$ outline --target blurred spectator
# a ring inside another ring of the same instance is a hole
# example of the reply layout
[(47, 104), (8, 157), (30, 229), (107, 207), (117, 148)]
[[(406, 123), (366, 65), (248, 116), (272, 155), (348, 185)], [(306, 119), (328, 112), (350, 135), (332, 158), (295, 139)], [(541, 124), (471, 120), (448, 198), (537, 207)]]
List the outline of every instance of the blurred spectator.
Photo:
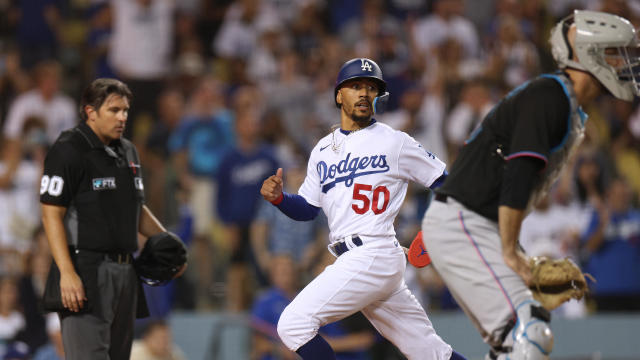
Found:
[[(380, 25), (371, 50), (371, 58), (376, 60), (379, 66), (385, 70), (384, 77), (387, 84), (387, 91), (393, 94), (390, 98), (387, 106), (387, 110), (395, 110), (399, 105), (399, 99), (404, 95), (404, 91), (413, 87), (415, 80), (410, 72), (411, 61), (409, 47), (406, 41), (406, 35), (403, 31), (403, 27), (398, 24), (394, 24), (385, 22)], [(368, 52), (358, 51), (359, 56)]]
[[(237, 145), (222, 158), (218, 174), (218, 189), (217, 204), (218, 214), (225, 227), (225, 237), (231, 252), (230, 265), (227, 271), (227, 309), (233, 311), (240, 311), (246, 309), (250, 303), (249, 284), (251, 280), (249, 269), (258, 270), (249, 239), (250, 225), (254, 218), (261, 197), (258, 193), (264, 179), (277, 171), (278, 163), (271, 147), (263, 143), (261, 136), (261, 126), (258, 112), (249, 101), (249, 106), (237, 106), (249, 99), (258, 99), (255, 88), (241, 88), (236, 95), (236, 99), (247, 98), (236, 102), (236, 123)], [(264, 275), (257, 271), (258, 282), (265, 284)]]
[(258, 40), (254, 51), (248, 56), (247, 71), (249, 77), (261, 87), (265, 87), (278, 80), (279, 74), (279, 58), (288, 46), (285, 35), (284, 29), (280, 23), (273, 22), (260, 27), (258, 35)]
[(309, 112), (308, 103), (314, 95), (312, 86), (309, 84), (309, 80), (299, 71), (303, 65), (302, 60), (299, 55), (290, 51), (281, 56), (279, 60), (278, 67), (279, 78), (269, 86), (260, 89), (265, 93), (265, 103), (272, 109), (276, 109), (281, 116), (282, 124), (288, 136), (296, 142), (296, 145), (302, 148), (306, 148), (314, 139), (310, 138), (310, 133), (305, 129), (313, 129), (315, 125), (312, 117), (308, 116)]
[(18, 13), (19, 21), (17, 31), (17, 39), (20, 49), (21, 56), (20, 58), (22, 66), (27, 69), (30, 69), (41, 61), (56, 58), (58, 54), (58, 38), (62, 20), (60, 10), (62, 3), (60, 0), (40, 0), (36, 1), (18, 1)]
[(473, 57), (479, 55), (479, 47), (480, 43), (477, 31), (472, 22), (463, 16), (464, 12), (464, 2), (461, 0), (434, 0), (433, 5), (433, 12), (427, 16), (418, 20), (413, 29), (413, 38), (416, 43), (417, 49), (424, 54), (430, 53), (433, 49), (441, 44), (451, 37), (461, 44), (464, 53), (464, 57)]
[[(25, 254), (32, 249), (32, 238), (34, 230), (39, 226), (40, 221), (39, 217), (40, 211), (38, 196), (38, 191), (47, 143), (45, 131), (45, 122), (40, 118), (31, 116), (26, 119), (18, 142), (21, 147), (18, 153), (21, 157), (14, 170), (12, 184), (7, 188), (0, 188), (0, 204), (5, 204), (0, 209), (0, 272), (20, 273), (25, 271), (21, 262)], [(8, 162), (0, 160), (0, 173), (8, 171)]]
[(31, 117), (39, 117), (44, 121), (46, 137), (48, 144), (52, 144), (61, 132), (75, 125), (77, 115), (74, 101), (59, 91), (62, 69), (59, 63), (55, 61), (48, 61), (37, 64), (33, 72), (36, 88), (18, 96), (11, 105), (4, 127), (4, 137), (6, 141), (4, 152), (5, 169), (0, 176), (0, 188), (6, 188), (12, 186), (17, 167), (23, 154), (22, 149), (24, 139), (20, 136), (26, 121)]
[[(217, 179), (223, 155), (235, 144), (235, 136), (233, 126), (233, 114), (226, 107), (221, 83), (213, 77), (206, 77), (201, 80), (189, 99), (179, 124), (171, 134), (169, 138), (168, 146), (180, 189), (186, 192), (193, 220), (193, 228), (194, 238), (191, 247), (193, 264), (188, 271), (196, 275), (195, 283), (202, 284), (198, 288), (198, 306), (207, 306), (208, 289), (213, 281), (211, 238), (212, 227), (217, 223), (218, 215), (215, 210)], [(176, 115), (178, 110), (174, 108)]]
[(633, 114), (632, 104), (620, 101), (617, 101), (612, 104), (612, 109), (609, 114), (609, 123), (611, 127), (612, 139), (610, 146), (610, 152), (618, 172), (621, 176), (625, 178), (636, 195), (640, 194), (640, 137), (635, 136), (632, 131), (631, 125), (631, 121)]
[(476, 78), (482, 75), (484, 68), (482, 62), (476, 59), (464, 59), (462, 44), (454, 38), (449, 37), (436, 47), (433, 51), (434, 56), (430, 56), (427, 60), (427, 67), (422, 80), (425, 85), (435, 94), (441, 96), (448, 111), (454, 104), (458, 103), (461, 92), (467, 80)]
[(46, 318), (46, 331), (49, 340), (47, 344), (38, 349), (33, 357), (33, 360), (63, 360), (65, 359), (60, 322), (57, 313), (49, 313)]
[(130, 358), (132, 360), (184, 360), (185, 356), (179, 347), (172, 342), (171, 330), (168, 324), (162, 320), (156, 320), (149, 323), (142, 335), (142, 339), (134, 340)]
[[(41, 301), (51, 261), (51, 256), (47, 245), (42, 248), (36, 248), (27, 257), (25, 274), (21, 276), (19, 283), (19, 297), (23, 308), (26, 324), (25, 330), (22, 339), (29, 347), (33, 352), (48, 341), (45, 323), (45, 319), (41, 309)], [(46, 236), (42, 227), (39, 227), (34, 236), (34, 243), (42, 245), (46, 243)]]
[[(571, 258), (575, 261), (579, 262), (579, 245), (580, 233), (585, 229), (589, 219), (584, 216), (582, 211), (572, 203), (565, 205), (553, 201), (554, 196), (548, 195), (539, 201), (534, 210), (522, 222), (519, 241), (528, 256), (547, 256), (553, 259)], [(572, 318), (586, 316), (586, 303), (582, 300), (577, 302), (572, 301), (564, 304), (554, 311), (553, 314)]]
[(296, 53), (300, 54), (306, 60), (321, 47), (322, 39), (326, 32), (323, 13), (326, 2), (314, 0), (298, 0), (296, 3), (297, 16), (292, 21), (290, 30), (293, 42), (293, 48)]
[[(251, 323), (254, 331), (253, 340), (253, 347), (254, 351), (252, 359), (262, 360), (279, 359), (298, 359), (297, 355), (286, 348), (278, 337), (276, 329), (278, 321), (282, 312), (295, 296), (299, 288), (298, 270), (293, 259), (288, 255), (282, 254), (274, 257), (270, 267), (270, 276), (273, 286), (256, 299), (251, 310)], [(335, 350), (337, 360), (365, 360), (371, 358), (367, 351), (374, 343), (376, 339), (375, 331), (371, 328), (366, 319), (355, 319), (363, 316), (358, 314), (341, 321), (324, 325), (319, 330)], [(331, 264), (335, 259), (328, 251), (324, 251), (320, 260), (316, 265), (314, 273), (322, 272), (326, 266)]]
[(258, 297), (253, 304), (251, 312), (251, 325), (253, 330), (252, 349), (252, 359), (260, 360), (283, 359), (298, 359), (297, 355), (285, 347), (280, 340), (276, 330), (278, 320), (283, 310), (297, 294), (299, 287), (295, 262), (291, 256), (287, 254), (274, 255), (269, 264), (269, 275), (272, 286)]
[(595, 154), (587, 152), (580, 155), (576, 161), (575, 168), (575, 178), (578, 201), (583, 204), (589, 204), (594, 207), (601, 207), (605, 190), (605, 183), (608, 179), (603, 165), (603, 161)]
[[(398, 20), (386, 12), (385, 6), (385, 2), (380, 0), (361, 1), (361, 16), (355, 17), (348, 21), (340, 30), (340, 38), (345, 47), (351, 49), (352, 47), (357, 55), (364, 57), (373, 57), (372, 53), (378, 45), (376, 39), (383, 28), (388, 32), (392, 29), (402, 29)], [(385, 67), (385, 75), (387, 74)]]
[(240, 0), (232, 3), (228, 8), (225, 14), (224, 21), (219, 30), (213, 44), (214, 51), (217, 56), (227, 59), (241, 58), (246, 60), (252, 52), (256, 49), (260, 33), (260, 29), (264, 29), (279, 23), (280, 20), (278, 15), (268, 2), (261, 0)]
[(0, 127), (4, 124), (8, 110), (14, 98), (18, 95), (28, 90), (30, 83), (30, 78), (20, 65), (20, 54), (17, 48), (11, 46), (5, 45), (0, 42)]
[(24, 315), (18, 308), (19, 304), (17, 282), (13, 277), (3, 276), (0, 279), (0, 356), (4, 355), (8, 348), (8, 345), (18, 336), (21, 331), (24, 331), (26, 324)]
[[(311, 270), (310, 266), (319, 251), (326, 252), (326, 240), (328, 236), (326, 218), (322, 215), (311, 221), (296, 221), (288, 217), (267, 201), (260, 201), (255, 219), (251, 225), (251, 245), (259, 266), (264, 274), (268, 274), (271, 267), (272, 259), (279, 254), (288, 254), (301, 269), (307, 272)], [(284, 169), (286, 175), (285, 190), (289, 193), (296, 193), (303, 182), (306, 174), (306, 168), (299, 164)]]
[(139, 117), (145, 116), (152, 121), (156, 119), (156, 99), (163, 87), (163, 83), (168, 75), (171, 68), (171, 54), (173, 47), (173, 32), (174, 0), (112, 0), (111, 4), (113, 13), (113, 30), (109, 52), (110, 65), (121, 80), (127, 83), (135, 97), (130, 110), (125, 133), (126, 138), (132, 139), (138, 130), (136, 123), (140, 121)]
[(93, 3), (87, 11), (88, 23), (89, 27), (87, 36), (88, 58), (91, 71), (90, 78), (117, 77), (108, 61), (108, 56), (112, 33), (112, 10), (108, 1)]
[(494, 80), (497, 85), (503, 82), (506, 89), (511, 89), (521, 84), (539, 73), (539, 66), (538, 55), (535, 46), (525, 38), (518, 19), (511, 16), (504, 16), (498, 20), (498, 31), (497, 36), (491, 47), (488, 64), (487, 76)]
[[(146, 140), (146, 145), (143, 149), (143, 161), (149, 174), (144, 177), (148, 183), (145, 187), (149, 194), (173, 194), (176, 186), (175, 171), (171, 165), (170, 158), (169, 140), (172, 133), (177, 129), (184, 114), (185, 103), (181, 93), (177, 89), (169, 88), (161, 93), (157, 100), (159, 119)], [(178, 218), (176, 201), (175, 196), (148, 196), (147, 204), (154, 214), (158, 216), (163, 223), (174, 224)]]
[(446, 138), (448, 150), (448, 162), (451, 163), (455, 160), (458, 150), (463, 146), (465, 141), (474, 129), (479, 125), (495, 104), (491, 97), (490, 90), (488, 86), (482, 81), (470, 81), (463, 86), (461, 93), (460, 100), (452, 109), (446, 121)]
[(28, 346), (24, 343), (19, 341), (15, 341), (10, 343), (6, 346), (6, 350), (2, 359), (5, 360), (29, 360), (29, 350)]
[(583, 248), (583, 258), (586, 264), (585, 271), (591, 274), (597, 281), (592, 287), (593, 295), (598, 311), (640, 311), (640, 211), (631, 206), (631, 191), (628, 183), (623, 178), (614, 178), (607, 190), (605, 203), (593, 212), (590, 223), (581, 239)]

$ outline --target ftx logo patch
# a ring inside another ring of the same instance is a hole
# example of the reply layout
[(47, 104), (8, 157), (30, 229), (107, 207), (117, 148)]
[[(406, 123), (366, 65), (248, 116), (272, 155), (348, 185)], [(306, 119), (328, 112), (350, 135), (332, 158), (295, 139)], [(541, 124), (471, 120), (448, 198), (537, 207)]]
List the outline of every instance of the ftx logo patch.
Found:
[(98, 191), (105, 190), (116, 189), (116, 182), (114, 177), (110, 177), (106, 178), (98, 178), (92, 179), (92, 184), (93, 190)]

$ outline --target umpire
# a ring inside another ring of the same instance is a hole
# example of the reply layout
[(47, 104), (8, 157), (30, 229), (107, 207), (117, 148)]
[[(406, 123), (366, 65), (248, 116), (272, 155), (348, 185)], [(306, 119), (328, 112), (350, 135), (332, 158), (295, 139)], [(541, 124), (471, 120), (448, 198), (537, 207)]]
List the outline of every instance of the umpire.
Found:
[[(97, 79), (86, 88), (81, 98), (80, 115), (83, 121), (77, 126), (62, 133), (51, 148), (46, 157), (40, 191), (42, 207), (42, 220), (55, 262), (50, 272), (44, 296), (45, 309), (57, 311), (60, 316), (66, 359), (129, 359), (135, 318), (148, 315), (146, 304), (140, 283), (132, 262), (132, 254), (152, 235), (167, 231), (143, 204), (144, 198), (140, 164), (135, 146), (123, 137), (132, 95), (126, 84), (114, 79)], [(138, 244), (138, 233), (143, 240)]]

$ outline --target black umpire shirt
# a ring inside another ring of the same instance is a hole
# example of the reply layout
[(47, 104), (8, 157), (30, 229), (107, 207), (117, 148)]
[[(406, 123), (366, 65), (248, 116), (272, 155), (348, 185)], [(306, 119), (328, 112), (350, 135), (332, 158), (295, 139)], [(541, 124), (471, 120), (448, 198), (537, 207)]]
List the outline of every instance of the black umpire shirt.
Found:
[[(502, 100), (486, 117), (465, 143), (452, 167), (449, 175), (442, 186), (437, 192), (454, 198), (470, 209), (494, 221), (498, 221), (498, 210), (502, 189), (503, 173), (510, 154), (519, 154), (535, 159), (548, 159), (552, 148), (562, 143), (568, 131), (567, 119), (570, 111), (570, 104), (561, 84), (556, 80), (546, 77), (539, 77), (515, 89)], [(545, 163), (540, 160), (539, 169), (543, 168)], [(526, 197), (530, 194), (519, 194)]]
[(63, 132), (50, 149), (46, 157), (40, 191), (40, 199), (42, 203), (66, 207), (67, 211), (64, 219), (69, 245), (81, 249), (103, 252), (132, 253), (137, 250), (137, 238), (139, 219), (144, 198), (142, 178), (138, 155), (135, 146), (126, 139), (114, 140), (106, 147), (86, 123), (83, 122), (74, 128)]

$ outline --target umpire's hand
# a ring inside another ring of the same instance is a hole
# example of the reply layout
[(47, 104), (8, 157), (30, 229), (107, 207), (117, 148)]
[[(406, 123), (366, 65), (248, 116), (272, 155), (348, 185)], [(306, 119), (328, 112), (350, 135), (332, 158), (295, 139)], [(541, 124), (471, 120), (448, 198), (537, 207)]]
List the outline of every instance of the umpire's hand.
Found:
[(271, 176), (264, 181), (260, 192), (264, 199), (270, 202), (274, 202), (282, 195), (283, 191), (283, 178), (282, 180), (283, 169), (278, 167), (276, 174)]
[(86, 298), (82, 281), (75, 271), (71, 270), (72, 271), (61, 271), (60, 286), (62, 304), (66, 308), (73, 312), (77, 312), (82, 309), (87, 298)]

